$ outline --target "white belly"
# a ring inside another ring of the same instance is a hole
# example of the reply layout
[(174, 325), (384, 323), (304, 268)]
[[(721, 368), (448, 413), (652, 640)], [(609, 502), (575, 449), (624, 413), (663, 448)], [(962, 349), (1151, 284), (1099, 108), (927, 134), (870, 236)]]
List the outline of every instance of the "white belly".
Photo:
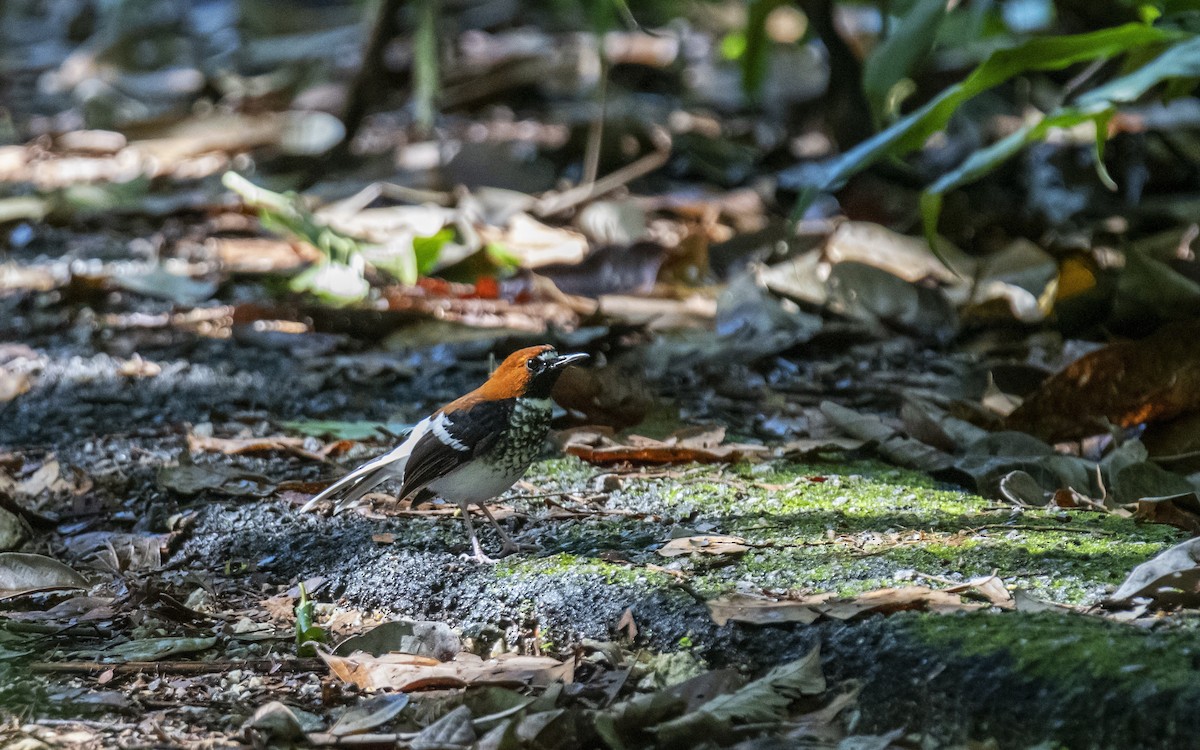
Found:
[(483, 461), (473, 461), (466, 465), (429, 484), (428, 489), (443, 499), (454, 502), (471, 502), (482, 503), (496, 498), (512, 487), (523, 475), (527, 466), (516, 467), (500, 466)]

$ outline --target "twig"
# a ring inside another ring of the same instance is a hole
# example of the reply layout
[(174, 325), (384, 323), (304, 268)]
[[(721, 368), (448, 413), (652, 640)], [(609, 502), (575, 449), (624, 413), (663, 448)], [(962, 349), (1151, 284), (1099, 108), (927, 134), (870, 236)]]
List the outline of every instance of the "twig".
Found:
[(671, 151), (670, 137), (663, 129), (655, 128), (652, 132), (656, 150), (590, 184), (583, 184), (559, 193), (551, 193), (540, 198), (534, 206), (533, 213), (543, 218), (560, 213), (605, 194), (661, 167), (667, 162)]
[(110, 670), (118, 674), (144, 672), (163, 674), (200, 674), (219, 673), (237, 669), (268, 673), (278, 671), (301, 672), (315, 671), (323, 667), (323, 661), (315, 658), (299, 658), (281, 661), (263, 659), (217, 662), (179, 661), (134, 661), (118, 663), (108, 663), (91, 661), (37, 662), (28, 665), (31, 671), (37, 673), (54, 673), (83, 674)]
[(1111, 535), (1115, 532), (1101, 529), (1061, 526), (1026, 524), (1013, 524), (997, 523), (980, 526), (969, 529), (964, 529), (962, 533), (973, 533), (981, 530), (992, 529), (1000, 529), (1034, 531), (1057, 531), (1079, 533), (1090, 533), (1104, 535)]
[(307, 734), (307, 739), (310, 744), (317, 746), (338, 746), (362, 748), (396, 748), (403, 743), (405, 747), (409, 741), (416, 737), (416, 733), (386, 733), (347, 735), (339, 736), (324, 732)]

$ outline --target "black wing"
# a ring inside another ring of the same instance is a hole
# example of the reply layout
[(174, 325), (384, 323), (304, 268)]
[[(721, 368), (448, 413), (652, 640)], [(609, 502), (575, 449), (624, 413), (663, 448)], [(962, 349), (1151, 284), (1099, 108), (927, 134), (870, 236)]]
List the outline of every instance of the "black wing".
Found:
[(403, 485), (399, 497), (407, 497), (493, 446), (509, 423), (515, 403), (513, 399), (480, 401), (466, 408), (435, 417), (431, 422), (430, 429), (421, 437), (413, 448), (405, 468)]

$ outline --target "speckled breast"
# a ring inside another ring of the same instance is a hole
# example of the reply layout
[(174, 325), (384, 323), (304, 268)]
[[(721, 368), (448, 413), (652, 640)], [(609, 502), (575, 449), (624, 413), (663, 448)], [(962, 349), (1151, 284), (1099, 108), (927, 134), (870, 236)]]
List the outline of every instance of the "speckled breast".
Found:
[(549, 426), (551, 414), (551, 407), (549, 399), (530, 399), (522, 398), (516, 400), (510, 426), (503, 434), (493, 455), (489, 457), (489, 462), (503, 473), (519, 475), (523, 473), (541, 451)]

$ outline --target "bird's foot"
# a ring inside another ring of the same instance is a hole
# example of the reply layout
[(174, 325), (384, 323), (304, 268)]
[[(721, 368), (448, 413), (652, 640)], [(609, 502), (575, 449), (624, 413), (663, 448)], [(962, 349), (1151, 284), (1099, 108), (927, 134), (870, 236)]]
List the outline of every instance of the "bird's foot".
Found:
[(527, 543), (518, 543), (510, 538), (503, 543), (500, 552), (500, 556), (503, 557), (513, 554), (517, 554), (523, 552), (535, 552), (541, 550), (538, 545)]
[(473, 553), (463, 553), (459, 555), (459, 558), (465, 561), (471, 561), (483, 565), (494, 565), (499, 563), (499, 559), (490, 557), (481, 551)]

